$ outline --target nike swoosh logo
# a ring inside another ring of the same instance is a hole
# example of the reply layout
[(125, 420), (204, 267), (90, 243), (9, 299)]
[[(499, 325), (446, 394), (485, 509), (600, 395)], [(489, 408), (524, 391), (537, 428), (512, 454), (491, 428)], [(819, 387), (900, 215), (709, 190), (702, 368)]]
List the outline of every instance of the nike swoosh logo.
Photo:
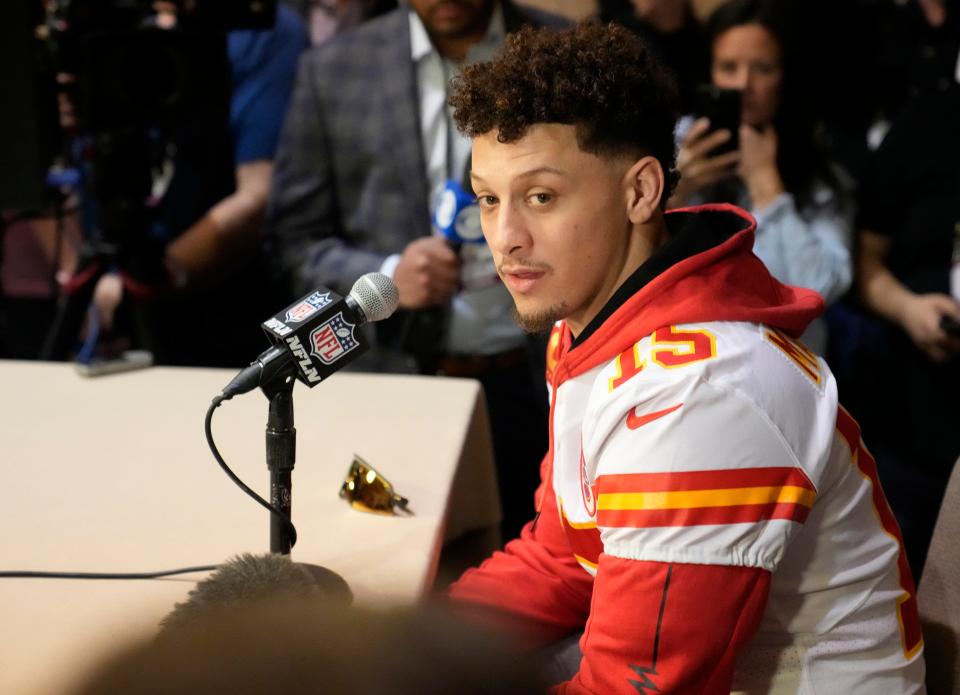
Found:
[(637, 429), (651, 422), (667, 415), (677, 410), (684, 405), (681, 403), (674, 406), (642, 415), (637, 415), (635, 407), (626, 415), (626, 424), (629, 429)]

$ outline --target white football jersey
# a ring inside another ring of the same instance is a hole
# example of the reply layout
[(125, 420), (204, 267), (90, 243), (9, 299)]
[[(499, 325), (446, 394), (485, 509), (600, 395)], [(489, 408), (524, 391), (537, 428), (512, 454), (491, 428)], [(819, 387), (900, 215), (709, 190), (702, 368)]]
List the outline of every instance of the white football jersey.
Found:
[(737, 661), (734, 691), (866, 695), (923, 692), (922, 644), (915, 593), (896, 523), (878, 483), (873, 459), (863, 445), (856, 422), (838, 405), (835, 381), (824, 361), (783, 333), (755, 323), (720, 321), (669, 326), (640, 338), (617, 357), (552, 383), (553, 486), (563, 525), (576, 558), (585, 571), (595, 574), (599, 553), (635, 560), (764, 568), (773, 574), (768, 603), (758, 632)]

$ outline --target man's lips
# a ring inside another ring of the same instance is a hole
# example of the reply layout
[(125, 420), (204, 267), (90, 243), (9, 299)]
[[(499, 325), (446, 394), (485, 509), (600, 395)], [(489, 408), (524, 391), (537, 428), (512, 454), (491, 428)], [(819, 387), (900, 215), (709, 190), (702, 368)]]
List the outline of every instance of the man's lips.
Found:
[(546, 273), (545, 269), (520, 266), (512, 267), (500, 267), (500, 273), (502, 278), (508, 289), (514, 292), (523, 293), (531, 291), (536, 284)]

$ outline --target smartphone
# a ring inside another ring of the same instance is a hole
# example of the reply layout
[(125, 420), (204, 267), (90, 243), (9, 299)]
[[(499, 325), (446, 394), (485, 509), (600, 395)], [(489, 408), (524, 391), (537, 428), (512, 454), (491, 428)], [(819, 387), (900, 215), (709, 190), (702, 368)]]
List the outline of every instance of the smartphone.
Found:
[(715, 156), (739, 149), (739, 129), (741, 121), (741, 91), (733, 89), (723, 89), (710, 84), (705, 84), (698, 87), (695, 103), (695, 116), (708, 118), (710, 122), (710, 132), (726, 128), (731, 134), (730, 139), (712, 150), (710, 154)]
[(107, 358), (95, 358), (86, 363), (76, 363), (76, 371), (83, 376), (90, 377), (129, 371), (149, 367), (153, 365), (153, 356), (151, 352), (144, 350), (126, 350), (117, 357)]

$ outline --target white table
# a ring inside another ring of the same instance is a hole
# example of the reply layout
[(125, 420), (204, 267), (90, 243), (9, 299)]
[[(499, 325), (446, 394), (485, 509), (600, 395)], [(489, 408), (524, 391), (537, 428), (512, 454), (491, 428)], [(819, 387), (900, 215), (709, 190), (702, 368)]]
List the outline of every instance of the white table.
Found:
[[(159, 368), (92, 378), (79, 377), (70, 364), (0, 362), (0, 511), (0, 570), (142, 571), (219, 563), (238, 553), (269, 551), (269, 514), (230, 482), (208, 452), (202, 420), (210, 401), (234, 374), (225, 370)], [(443, 541), (496, 522), (498, 503), (485, 407), (478, 382), (459, 379), (339, 373), (310, 391), (298, 384), (294, 392), (298, 458), (293, 475), (293, 518), (300, 536), (292, 558), (328, 567), (346, 578), (359, 602), (412, 603), (431, 588)], [(183, 597), (202, 574), (161, 580), (101, 581), (0, 578), (0, 694), (52, 693), (84, 672), (96, 655), (133, 631), (149, 628)], [(223, 456), (236, 473), (263, 496), (268, 497), (264, 445), (267, 400), (257, 391), (224, 403), (213, 416), (213, 434)], [(337, 495), (353, 454), (360, 454), (394, 484), (416, 513), (411, 517), (389, 517), (356, 512)]]

